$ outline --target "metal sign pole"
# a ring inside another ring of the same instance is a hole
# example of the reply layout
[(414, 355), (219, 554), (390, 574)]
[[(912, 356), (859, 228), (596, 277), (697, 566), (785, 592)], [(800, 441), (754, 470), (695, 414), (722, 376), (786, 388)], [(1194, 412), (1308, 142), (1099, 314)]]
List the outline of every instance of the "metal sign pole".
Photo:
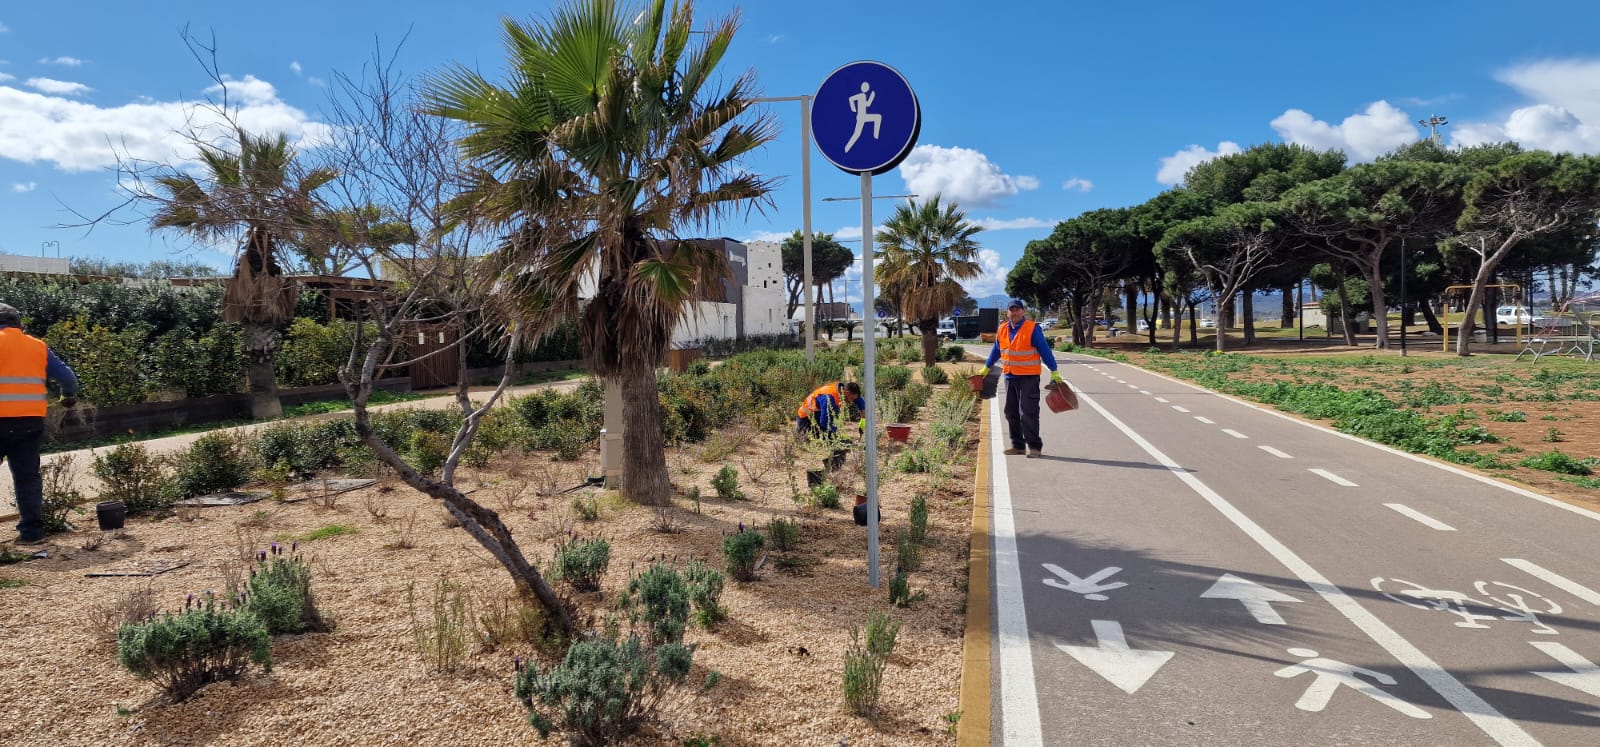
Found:
[(803, 145), (802, 162), (803, 218), (803, 283), (805, 310), (804, 319), (805, 350), (807, 361), (814, 360), (816, 333), (815, 307), (813, 300), (813, 263), (812, 204), (810, 170), (811, 132), (811, 96), (802, 96), (801, 100), (802, 112), (802, 141)]
[[(877, 449), (877, 406), (875, 341), (876, 323), (868, 326), (864, 335), (863, 384), (867, 405), (865, 416), (866, 426), (864, 435), (865, 445), (868, 540), (868, 557), (869, 587), (878, 588), (880, 583), (880, 554)], [(873, 273), (873, 221), (871, 173), (862, 173), (861, 180), (863, 266), (862, 275), (864, 320), (875, 311), (875, 279)]]

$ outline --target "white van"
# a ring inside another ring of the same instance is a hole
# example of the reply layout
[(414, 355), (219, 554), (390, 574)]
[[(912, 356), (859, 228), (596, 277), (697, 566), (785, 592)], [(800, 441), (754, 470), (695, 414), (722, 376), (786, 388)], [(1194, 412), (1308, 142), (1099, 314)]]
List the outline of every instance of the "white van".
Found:
[(956, 331), (956, 324), (954, 319), (944, 319), (939, 322), (936, 333), (939, 338), (953, 341), (957, 338)]
[(1497, 307), (1496, 312), (1496, 325), (1511, 326), (1529, 326), (1534, 322), (1534, 318), (1524, 307), (1508, 305)]

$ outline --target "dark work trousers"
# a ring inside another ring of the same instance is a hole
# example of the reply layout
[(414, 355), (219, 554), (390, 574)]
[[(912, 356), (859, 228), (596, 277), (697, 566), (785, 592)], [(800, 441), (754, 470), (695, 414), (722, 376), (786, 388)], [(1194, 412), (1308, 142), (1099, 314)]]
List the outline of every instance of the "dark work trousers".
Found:
[(12, 474), (19, 517), (18, 530), (22, 540), (41, 539), (45, 534), (42, 513), (42, 485), (40, 471), (40, 451), (44, 434), (44, 419), (40, 417), (0, 417), (0, 458), (4, 458)]
[(1042, 441), (1040, 433), (1040, 374), (1020, 376), (1008, 375), (1004, 378), (1006, 382), (1006, 396), (1004, 410), (1007, 419), (1012, 447), (1019, 449), (1023, 448), (1042, 449)]

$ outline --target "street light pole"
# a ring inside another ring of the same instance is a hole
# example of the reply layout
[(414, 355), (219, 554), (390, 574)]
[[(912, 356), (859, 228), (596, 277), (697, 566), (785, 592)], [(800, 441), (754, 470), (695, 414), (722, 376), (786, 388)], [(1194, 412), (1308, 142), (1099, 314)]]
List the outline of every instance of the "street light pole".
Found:
[(805, 341), (806, 356), (808, 361), (814, 359), (814, 344), (816, 337), (815, 312), (813, 296), (812, 204), (810, 170), (811, 138), (811, 95), (786, 97), (768, 97), (753, 99), (758, 103), (800, 101), (802, 111), (802, 182), (803, 204), (803, 277)]
[(1406, 321), (1407, 317), (1406, 282), (1406, 239), (1402, 236), (1400, 259), (1400, 309), (1401, 313), (1400, 326), (1401, 356), (1407, 357), (1407, 338)]

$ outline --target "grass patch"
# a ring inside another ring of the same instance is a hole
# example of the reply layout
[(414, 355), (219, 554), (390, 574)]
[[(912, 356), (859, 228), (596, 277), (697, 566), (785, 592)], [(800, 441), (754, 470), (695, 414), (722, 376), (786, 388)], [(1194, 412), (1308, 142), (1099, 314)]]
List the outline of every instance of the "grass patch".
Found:
[(1584, 488), (1600, 490), (1600, 478), (1594, 477), (1566, 476), (1561, 476), (1559, 480)]
[(1592, 457), (1588, 458), (1576, 458), (1558, 450), (1553, 450), (1522, 460), (1519, 465), (1528, 468), (1569, 475), (1580, 476), (1590, 476), (1593, 472), (1593, 468), (1598, 460)]
[(30, 583), (26, 580), (20, 579), (0, 578), (0, 589), (9, 589), (20, 588), (28, 585)]
[(311, 531), (294, 539), (301, 542), (307, 542), (354, 534), (359, 531), (355, 526), (346, 524), (330, 524)]
[[(315, 402), (308, 402), (283, 408), (284, 418), (294, 418), (347, 411), (352, 409), (351, 402), (341, 399)], [(409, 392), (400, 393), (382, 390), (372, 392), (368, 402), (369, 406), (375, 406), (426, 399), (426, 395)]]

